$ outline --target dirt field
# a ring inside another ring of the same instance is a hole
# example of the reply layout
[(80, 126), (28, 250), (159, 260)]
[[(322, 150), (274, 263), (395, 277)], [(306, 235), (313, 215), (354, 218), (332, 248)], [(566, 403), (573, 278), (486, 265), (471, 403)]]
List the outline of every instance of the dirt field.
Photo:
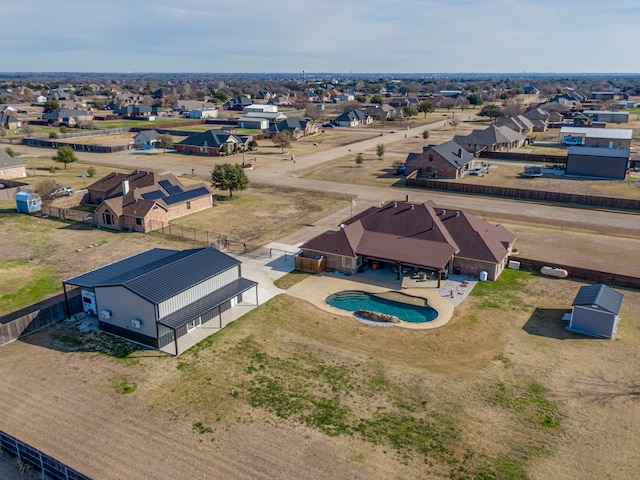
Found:
[(6, 414), (0, 420), (0, 427), (95, 478), (276, 478), (433, 479), (458, 478), (561, 479), (632, 478), (640, 465), (634, 434), (640, 426), (637, 404), (637, 373), (633, 359), (640, 344), (640, 293), (626, 291), (618, 340), (599, 341), (566, 332), (560, 319), (581, 284), (514, 273), (501, 284), (488, 284), (458, 309), (453, 320), (443, 329), (423, 331), (368, 327), (346, 317), (336, 317), (299, 300), (281, 295), (177, 359), (142, 351), (121, 359), (94, 352), (103, 350), (102, 335), (80, 335), (72, 324), (60, 324), (2, 348), (0, 364), (5, 386), (0, 393)]

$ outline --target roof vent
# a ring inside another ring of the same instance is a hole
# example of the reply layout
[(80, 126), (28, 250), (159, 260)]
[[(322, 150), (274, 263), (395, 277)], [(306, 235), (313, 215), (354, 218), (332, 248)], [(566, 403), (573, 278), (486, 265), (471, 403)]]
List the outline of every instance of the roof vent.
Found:
[(456, 211), (455, 214), (456, 217), (459, 217), (460, 213), (459, 211)]
[(398, 205), (397, 202), (394, 202), (393, 204), (393, 208), (397, 208)]
[(343, 223), (342, 223), (339, 225), (341, 229), (344, 229), (345, 228), (345, 224)]
[(446, 213), (447, 212), (446, 209), (443, 209), (441, 213), (441, 216), (444, 216)]
[(410, 206), (410, 210), (414, 210), (414, 206), (415, 208), (414, 204), (411, 204)]

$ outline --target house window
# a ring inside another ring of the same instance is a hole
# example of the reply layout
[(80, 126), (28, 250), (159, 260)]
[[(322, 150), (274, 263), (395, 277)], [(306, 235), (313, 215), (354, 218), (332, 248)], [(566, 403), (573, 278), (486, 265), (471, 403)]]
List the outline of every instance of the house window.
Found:
[(197, 317), (197, 318), (187, 323), (187, 331), (189, 332), (202, 325), (202, 317)]
[(429, 163), (430, 162), (433, 162), (433, 154), (430, 154), (428, 158)]
[(186, 203), (186, 209), (191, 209), (191, 202), (189, 201), (187, 202)]
[(355, 268), (356, 264), (356, 259), (352, 257), (342, 257), (342, 266), (346, 268)]
[(137, 226), (141, 226), (143, 225), (143, 221), (142, 218), (136, 218), (135, 221), (136, 219), (136, 224)]
[(112, 216), (111, 212), (107, 210), (103, 213), (103, 223), (106, 225), (112, 225), (114, 222), (114, 216)]

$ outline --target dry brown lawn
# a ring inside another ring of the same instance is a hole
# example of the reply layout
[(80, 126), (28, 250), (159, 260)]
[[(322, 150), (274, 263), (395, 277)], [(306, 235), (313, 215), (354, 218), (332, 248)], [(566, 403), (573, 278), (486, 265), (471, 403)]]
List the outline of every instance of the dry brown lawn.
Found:
[[(279, 296), (178, 358), (141, 351), (122, 359), (98, 353), (107, 344), (106, 335), (80, 335), (73, 324), (60, 324), (2, 348), (0, 366), (5, 386), (0, 393), (6, 414), (0, 418), (0, 427), (94, 478), (347, 478), (362, 479), (535, 478), (632, 478), (640, 465), (634, 434), (640, 426), (637, 373), (633, 359), (640, 344), (640, 293), (626, 291), (618, 340), (597, 340), (566, 332), (560, 319), (581, 284), (515, 273), (503, 284), (487, 284), (458, 308), (452, 321), (442, 329), (417, 331), (368, 327), (346, 317), (337, 317), (291, 297)], [(123, 385), (136, 389), (124, 394)]]

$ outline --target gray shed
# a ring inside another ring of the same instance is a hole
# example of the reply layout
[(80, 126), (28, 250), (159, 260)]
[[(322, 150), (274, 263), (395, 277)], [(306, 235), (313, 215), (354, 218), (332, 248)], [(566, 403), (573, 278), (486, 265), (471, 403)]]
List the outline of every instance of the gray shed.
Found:
[(618, 323), (620, 310), (623, 298), (623, 294), (603, 284), (597, 284), (595, 285), (583, 286), (579, 291), (573, 302), (573, 307), (567, 329), (573, 331), (600, 338), (612, 338)]

